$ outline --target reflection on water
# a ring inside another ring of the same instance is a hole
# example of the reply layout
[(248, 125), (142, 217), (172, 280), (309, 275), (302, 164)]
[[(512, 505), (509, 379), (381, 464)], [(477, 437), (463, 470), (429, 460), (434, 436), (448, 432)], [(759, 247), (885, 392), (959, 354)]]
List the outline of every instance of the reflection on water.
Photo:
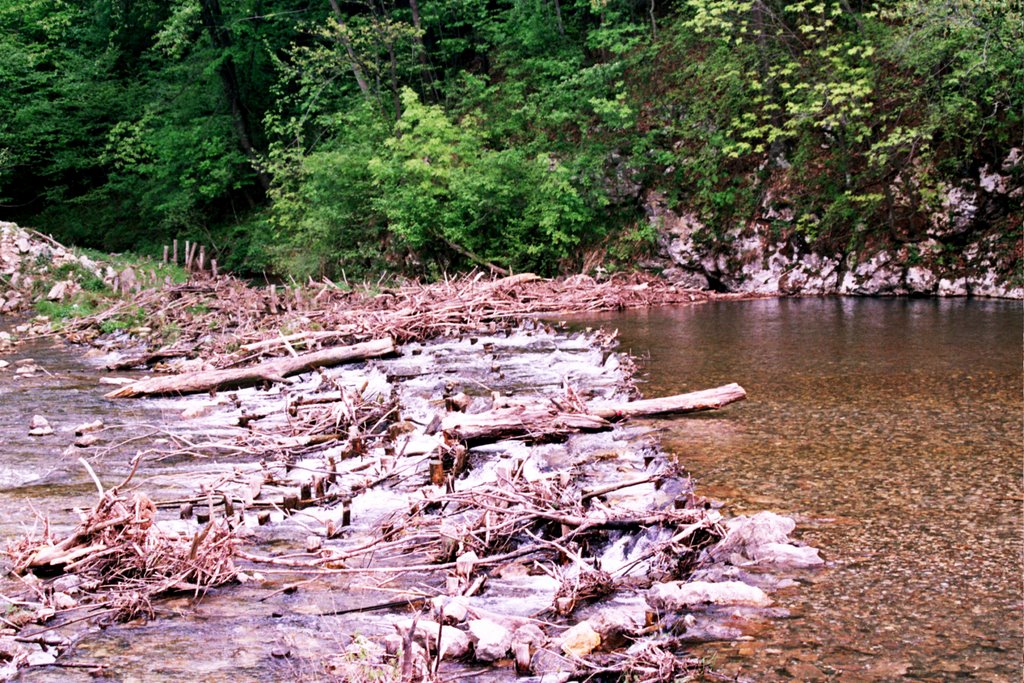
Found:
[(1022, 663), (1022, 332), (1024, 320), (1019, 302), (908, 300), (811, 299), (738, 302), (617, 314), (597, 319), (619, 328), (622, 347), (648, 359), (641, 389), (649, 395), (680, 392), (735, 381), (747, 388), (749, 401), (718, 414), (662, 422), (666, 447), (676, 452), (707, 494), (721, 498), (733, 514), (768, 508), (796, 516), (806, 541), (821, 549), (831, 568), (801, 579), (801, 586), (776, 597), (795, 614), (749, 642), (710, 646), (701, 653), (714, 659), (720, 670), (766, 679), (891, 680), (906, 676), (919, 680), (1020, 680)]

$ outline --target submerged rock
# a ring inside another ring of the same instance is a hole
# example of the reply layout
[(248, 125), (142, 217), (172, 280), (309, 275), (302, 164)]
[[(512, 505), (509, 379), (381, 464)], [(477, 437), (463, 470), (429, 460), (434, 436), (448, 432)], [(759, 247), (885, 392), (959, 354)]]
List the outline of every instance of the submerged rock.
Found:
[(751, 563), (797, 568), (823, 565), (824, 561), (819, 557), (817, 549), (805, 546), (798, 546), (790, 542), (789, 535), (796, 527), (793, 519), (766, 511), (749, 517), (743, 516), (726, 521), (727, 535), (709, 554), (712, 559), (726, 561), (736, 565)]
[(761, 607), (768, 607), (773, 603), (763, 590), (739, 581), (730, 581), (715, 583), (699, 581), (688, 583), (675, 581), (656, 584), (647, 592), (647, 602), (654, 609), (664, 611), (682, 611), (699, 608), (709, 605), (721, 606), (725, 605)]

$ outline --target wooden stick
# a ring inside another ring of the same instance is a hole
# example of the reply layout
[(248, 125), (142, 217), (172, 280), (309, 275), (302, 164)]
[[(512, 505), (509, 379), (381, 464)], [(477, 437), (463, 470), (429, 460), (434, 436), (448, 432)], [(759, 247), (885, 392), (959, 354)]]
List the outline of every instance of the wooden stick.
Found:
[(174, 238), (172, 243), (173, 245), (173, 263), (176, 267), (178, 264), (178, 239)]
[(331, 348), (290, 357), (278, 358), (255, 366), (235, 369), (204, 371), (172, 376), (154, 377), (121, 387), (107, 394), (106, 398), (120, 398), (155, 395), (198, 393), (215, 389), (234, 388), (256, 384), (262, 381), (282, 381), (284, 377), (315, 369), (375, 357), (385, 356), (395, 352), (395, 342), (391, 337), (349, 346)]

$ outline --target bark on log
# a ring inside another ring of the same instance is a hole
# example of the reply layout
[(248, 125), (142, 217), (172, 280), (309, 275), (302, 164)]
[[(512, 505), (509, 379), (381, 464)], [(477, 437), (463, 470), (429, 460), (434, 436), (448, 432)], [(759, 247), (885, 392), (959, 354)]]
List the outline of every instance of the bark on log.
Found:
[(746, 392), (739, 384), (733, 383), (714, 388), (677, 395), (621, 403), (609, 402), (593, 402), (588, 404), (588, 410), (593, 414), (610, 420), (671, 414), (678, 414), (718, 409), (732, 403), (746, 399)]
[(549, 404), (539, 403), (535, 405), (523, 405), (501, 408), (477, 414), (450, 413), (442, 421), (442, 429), (450, 436), (470, 444), (485, 443), (506, 438), (523, 437), (538, 439), (560, 436), (580, 431), (596, 431), (609, 428), (611, 423), (596, 415), (560, 412)]
[(252, 367), (206, 371), (145, 379), (119, 388), (107, 394), (106, 398), (120, 398), (155, 395), (199, 393), (213, 389), (236, 388), (255, 384), (264, 381), (280, 381), (285, 377), (314, 369), (391, 354), (395, 351), (394, 339), (386, 338), (349, 346), (330, 348), (314, 352), (271, 360)]

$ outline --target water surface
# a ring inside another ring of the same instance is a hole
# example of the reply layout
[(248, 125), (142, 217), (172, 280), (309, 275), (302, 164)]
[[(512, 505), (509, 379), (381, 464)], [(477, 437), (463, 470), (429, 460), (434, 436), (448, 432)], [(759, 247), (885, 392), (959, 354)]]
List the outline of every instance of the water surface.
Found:
[(751, 641), (710, 646), (702, 650), (721, 670), (763, 680), (786, 679), (813, 680), (1022, 680), (1022, 332), (1024, 321), (1020, 302), (924, 300), (807, 299), (747, 301), (622, 313), (597, 319), (619, 329), (623, 347), (647, 359), (640, 389), (647, 395), (674, 393), (736, 381), (747, 389), (750, 400), (720, 413), (661, 422), (665, 444), (698, 480), (702, 491), (723, 501), (731, 514), (770, 509), (796, 517), (803, 540), (821, 549), (830, 567), (798, 578), (802, 585), (775, 595), (780, 605), (791, 609), (794, 618), (772, 622)]

